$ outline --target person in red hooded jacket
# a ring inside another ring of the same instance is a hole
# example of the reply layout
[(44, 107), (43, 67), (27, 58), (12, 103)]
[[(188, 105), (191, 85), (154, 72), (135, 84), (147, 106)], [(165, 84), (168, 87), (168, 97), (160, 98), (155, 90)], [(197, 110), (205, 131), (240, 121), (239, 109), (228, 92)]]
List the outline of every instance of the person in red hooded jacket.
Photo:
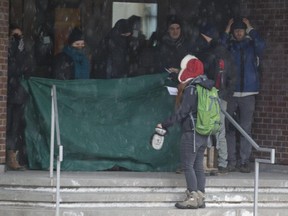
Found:
[(210, 90), (214, 85), (214, 81), (208, 79), (204, 73), (204, 68), (203, 64), (199, 59), (192, 55), (186, 55), (181, 62), (181, 69), (178, 75), (178, 80), (180, 83), (178, 86), (178, 94), (176, 100), (176, 104), (177, 108), (175, 113), (161, 123), (157, 124), (157, 127), (166, 129), (177, 123), (181, 123), (182, 132), (180, 150), (180, 156), (182, 168), (184, 172), (187, 186), (186, 194), (187, 196), (185, 200), (175, 204), (175, 207), (182, 209), (191, 209), (204, 208), (205, 206), (204, 198), (205, 188), (205, 176), (203, 163), (204, 157), (204, 152), (207, 146), (208, 140), (208, 136), (201, 135), (194, 131), (194, 124), (192, 124), (190, 115), (191, 113), (195, 120), (197, 116), (197, 102), (196, 83)]

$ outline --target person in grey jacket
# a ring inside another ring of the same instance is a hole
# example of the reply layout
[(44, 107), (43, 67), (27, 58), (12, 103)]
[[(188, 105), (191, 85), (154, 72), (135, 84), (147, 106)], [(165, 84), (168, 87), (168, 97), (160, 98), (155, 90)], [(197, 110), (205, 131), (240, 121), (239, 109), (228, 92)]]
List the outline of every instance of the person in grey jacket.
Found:
[(181, 62), (181, 70), (178, 75), (178, 79), (180, 83), (178, 87), (178, 95), (176, 99), (176, 104), (177, 108), (174, 114), (173, 114), (168, 118), (157, 125), (157, 127), (166, 129), (177, 123), (181, 124), (182, 131), (180, 153), (182, 168), (184, 172), (187, 186), (186, 194), (187, 196), (185, 200), (175, 204), (175, 207), (182, 209), (188, 209), (205, 208), (204, 196), (205, 190), (205, 176), (203, 163), (204, 157), (204, 152), (207, 146), (208, 136), (204, 136), (197, 133), (194, 128), (190, 115), (191, 113), (195, 120), (197, 116), (197, 104), (196, 83), (204, 87), (204, 88), (211, 89), (214, 85), (214, 81), (208, 79), (204, 74), (204, 67), (202, 62), (194, 56), (190, 55), (186, 55)]

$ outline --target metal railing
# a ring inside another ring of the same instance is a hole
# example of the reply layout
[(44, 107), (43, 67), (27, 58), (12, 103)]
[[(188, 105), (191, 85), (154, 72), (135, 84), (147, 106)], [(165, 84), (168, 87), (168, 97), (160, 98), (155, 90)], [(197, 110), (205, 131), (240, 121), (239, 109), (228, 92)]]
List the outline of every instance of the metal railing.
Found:
[(224, 109), (220, 106), (222, 112), (225, 116), (236, 128), (249, 142), (257, 151), (261, 152), (265, 152), (270, 153), (270, 159), (255, 159), (255, 167), (254, 186), (254, 200), (253, 215), (256, 216), (258, 215), (258, 198), (259, 178), (259, 163), (269, 163), (274, 164), (275, 162), (275, 149), (265, 148), (261, 148), (243, 129)]
[[(63, 160), (63, 146), (61, 145), (60, 134), (59, 122), (58, 117), (58, 111), (57, 100), (56, 87), (54, 84), (51, 89), (51, 96), (52, 100), (51, 103), (51, 128), (50, 151), (50, 174), (51, 186), (55, 185), (54, 184), (53, 179), (54, 155), (55, 129), (56, 131), (56, 137), (57, 145), (59, 149), (57, 160), (57, 169), (56, 192), (56, 216), (59, 216), (60, 206), (60, 181), (61, 163)], [(254, 188), (254, 200), (253, 215), (256, 216), (258, 215), (258, 199), (259, 177), (259, 163), (266, 163), (275, 164), (275, 149), (258, 147), (259, 146), (243, 129), (222, 107), (220, 102), (220, 107), (222, 112), (225, 116), (235, 127), (249, 142), (257, 151), (270, 153), (270, 159), (261, 159), (255, 158), (255, 165)]]
[(58, 149), (57, 164), (56, 173), (57, 171), (56, 186), (56, 211), (55, 216), (59, 216), (60, 206), (60, 181), (61, 163), (63, 160), (63, 146), (61, 145), (60, 134), (59, 124), (58, 115), (57, 96), (56, 91), (56, 87), (54, 84), (51, 89), (51, 99), (52, 97), (51, 104), (51, 126), (50, 147), (50, 182), (52, 187), (54, 184), (53, 177), (54, 157), (54, 152), (55, 132), (55, 128), (56, 130), (56, 138)]

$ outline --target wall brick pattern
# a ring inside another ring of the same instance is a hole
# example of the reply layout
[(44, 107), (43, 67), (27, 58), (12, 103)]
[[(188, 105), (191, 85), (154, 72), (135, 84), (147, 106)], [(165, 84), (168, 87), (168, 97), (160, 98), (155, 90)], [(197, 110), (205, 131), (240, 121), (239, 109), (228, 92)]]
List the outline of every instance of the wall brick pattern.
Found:
[(4, 164), (5, 162), (5, 155), (6, 127), (6, 109), (7, 89), (7, 62), (8, 40), (8, 31), (9, 9), (9, 1), (7, 0), (1, 0), (0, 3), (0, 164)]
[[(276, 152), (276, 163), (283, 164), (288, 164), (288, 87), (287, 83), (288, 79), (288, 9), (288, 0), (255, 0), (251, 1), (247, 0), (242, 0), (242, 11), (247, 15), (251, 22), (253, 27), (255, 27), (266, 41), (267, 47), (262, 61), (261, 92), (257, 97), (256, 108), (255, 121), (253, 125), (253, 137), (260, 147), (264, 147), (275, 148)], [(260, 156), (260, 155), (254, 152), (255, 156)], [(263, 153), (261, 157), (266, 156)]]

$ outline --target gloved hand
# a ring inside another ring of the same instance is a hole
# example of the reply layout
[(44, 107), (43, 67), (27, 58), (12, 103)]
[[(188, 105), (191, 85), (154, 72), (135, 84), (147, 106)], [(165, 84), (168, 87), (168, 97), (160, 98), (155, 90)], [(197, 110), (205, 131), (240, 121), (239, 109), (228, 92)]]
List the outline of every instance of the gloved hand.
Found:
[(160, 150), (162, 148), (164, 141), (164, 137), (167, 132), (167, 130), (164, 130), (166, 129), (156, 127), (155, 129), (155, 133), (152, 135), (150, 144), (151, 144), (152, 147), (156, 150)]

